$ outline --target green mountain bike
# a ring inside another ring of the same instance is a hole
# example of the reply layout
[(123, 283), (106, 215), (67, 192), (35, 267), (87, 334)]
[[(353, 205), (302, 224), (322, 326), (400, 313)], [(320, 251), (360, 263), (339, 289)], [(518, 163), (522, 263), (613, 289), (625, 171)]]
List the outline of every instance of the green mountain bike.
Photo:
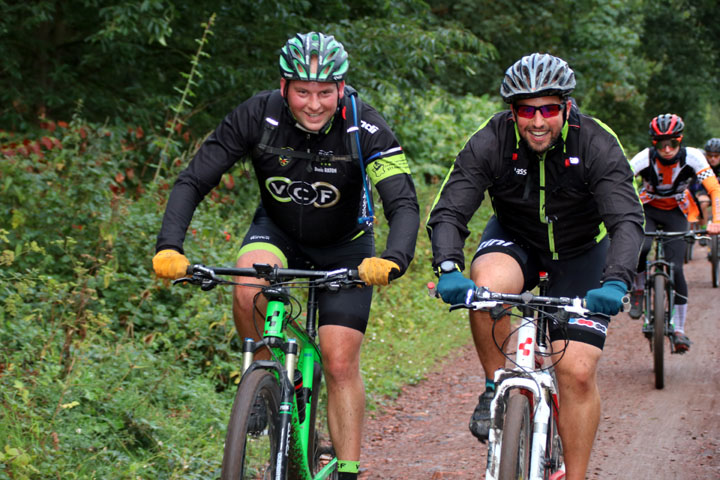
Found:
[[(319, 290), (335, 291), (364, 285), (356, 270), (344, 268), (332, 271), (286, 269), (256, 263), (252, 268), (224, 268), (195, 265), (188, 267), (188, 277), (178, 279), (173, 283), (189, 283), (201, 286), (202, 290), (209, 290), (218, 285), (240, 285), (257, 287), (262, 295), (268, 300), (261, 341), (245, 338), (243, 345), (243, 371), (233, 405), (225, 441), (221, 478), (225, 480), (233, 479), (318, 480), (337, 477), (337, 461), (330, 446), (321, 445), (317, 422), (318, 401), (322, 378), (322, 356), (316, 340), (317, 294)], [(302, 310), (300, 301), (290, 293), (293, 288), (307, 290), (305, 325), (297, 323)], [(240, 283), (221, 278), (223, 276), (252, 277), (268, 281), (269, 285)], [(271, 353), (271, 360), (255, 360), (254, 353), (266, 346)]]

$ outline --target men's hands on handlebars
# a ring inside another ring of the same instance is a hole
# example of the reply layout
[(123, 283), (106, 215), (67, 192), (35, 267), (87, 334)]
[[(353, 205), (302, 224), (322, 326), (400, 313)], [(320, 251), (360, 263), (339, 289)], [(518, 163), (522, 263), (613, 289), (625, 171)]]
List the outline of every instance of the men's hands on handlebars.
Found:
[(612, 280), (604, 283), (600, 288), (589, 290), (585, 296), (586, 308), (592, 312), (610, 315), (614, 315), (618, 313), (622, 306), (622, 300), (627, 292), (627, 286), (623, 281)]
[(397, 277), (400, 273), (400, 268), (395, 262), (378, 257), (369, 257), (362, 260), (358, 268), (358, 273), (361, 279), (368, 285), (377, 285), (381, 286), (388, 285), (391, 280)]
[(443, 273), (440, 277), (437, 287), (437, 291), (444, 302), (452, 305), (465, 303), (468, 290), (472, 290), (476, 287), (474, 282), (466, 277), (459, 271), (455, 271), (447, 273)]
[(172, 249), (166, 249), (158, 252), (154, 257), (152, 261), (154, 270), (157, 276), (161, 278), (172, 279), (180, 278), (186, 275), (187, 267), (191, 264), (184, 255)]

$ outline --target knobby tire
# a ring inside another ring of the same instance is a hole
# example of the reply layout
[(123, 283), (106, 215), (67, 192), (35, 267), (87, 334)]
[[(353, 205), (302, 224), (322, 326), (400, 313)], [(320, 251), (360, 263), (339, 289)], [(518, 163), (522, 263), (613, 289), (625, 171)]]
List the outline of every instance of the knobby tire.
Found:
[[(221, 480), (256, 479), (272, 478), (275, 468), (275, 459), (279, 433), (276, 428), (281, 394), (279, 385), (275, 377), (269, 372), (262, 370), (254, 370), (244, 376), (238, 388), (234, 401), (225, 442), (221, 476)], [(261, 398), (267, 418), (267, 425), (263, 431), (258, 433), (253, 433), (249, 431), (253, 406), (257, 397)]]
[(509, 397), (507, 408), (503, 425), (499, 473), (499, 480), (515, 480), (529, 477), (531, 442), (530, 404), (528, 399), (525, 395), (518, 393)]
[(654, 297), (653, 302), (653, 354), (654, 364), (655, 388), (660, 389), (664, 388), (664, 347), (667, 303), (666, 292), (666, 284), (667, 280), (662, 274), (656, 274), (653, 280)]

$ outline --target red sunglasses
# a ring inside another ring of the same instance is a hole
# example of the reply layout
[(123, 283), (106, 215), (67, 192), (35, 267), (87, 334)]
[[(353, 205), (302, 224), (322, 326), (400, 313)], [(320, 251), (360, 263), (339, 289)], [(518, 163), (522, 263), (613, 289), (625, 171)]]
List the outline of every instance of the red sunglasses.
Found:
[(543, 118), (549, 118), (554, 117), (564, 110), (566, 104), (549, 104), (547, 105), (543, 105), (538, 107), (529, 105), (516, 105), (514, 108), (518, 116), (523, 118), (530, 119), (534, 117), (536, 112), (539, 110)]

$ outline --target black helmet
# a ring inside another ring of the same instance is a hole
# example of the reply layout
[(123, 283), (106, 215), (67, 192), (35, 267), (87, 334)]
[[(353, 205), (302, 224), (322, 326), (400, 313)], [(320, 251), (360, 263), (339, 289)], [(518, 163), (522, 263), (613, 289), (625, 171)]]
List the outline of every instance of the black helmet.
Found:
[(704, 151), (707, 153), (720, 153), (720, 138), (712, 138), (705, 143)]
[(547, 54), (534, 53), (523, 57), (506, 70), (499, 92), (506, 103), (512, 103), (517, 100), (528, 98), (557, 95), (563, 98), (568, 97), (574, 89), (576, 85), (574, 72), (565, 61), (557, 57)]
[(669, 138), (682, 136), (684, 125), (683, 119), (678, 115), (667, 113), (653, 118), (649, 125), (649, 135), (654, 138), (662, 137)]
[[(298, 80), (322, 82), (338, 82), (344, 80), (347, 74), (349, 63), (347, 54), (342, 44), (334, 39), (333, 35), (327, 35), (317, 32), (310, 32), (306, 34), (297, 34), (288, 40), (281, 50), (279, 60), (279, 66), (282, 77), (288, 80)], [(311, 71), (311, 56), (317, 56), (318, 62), (317, 71), (314, 75)]]

